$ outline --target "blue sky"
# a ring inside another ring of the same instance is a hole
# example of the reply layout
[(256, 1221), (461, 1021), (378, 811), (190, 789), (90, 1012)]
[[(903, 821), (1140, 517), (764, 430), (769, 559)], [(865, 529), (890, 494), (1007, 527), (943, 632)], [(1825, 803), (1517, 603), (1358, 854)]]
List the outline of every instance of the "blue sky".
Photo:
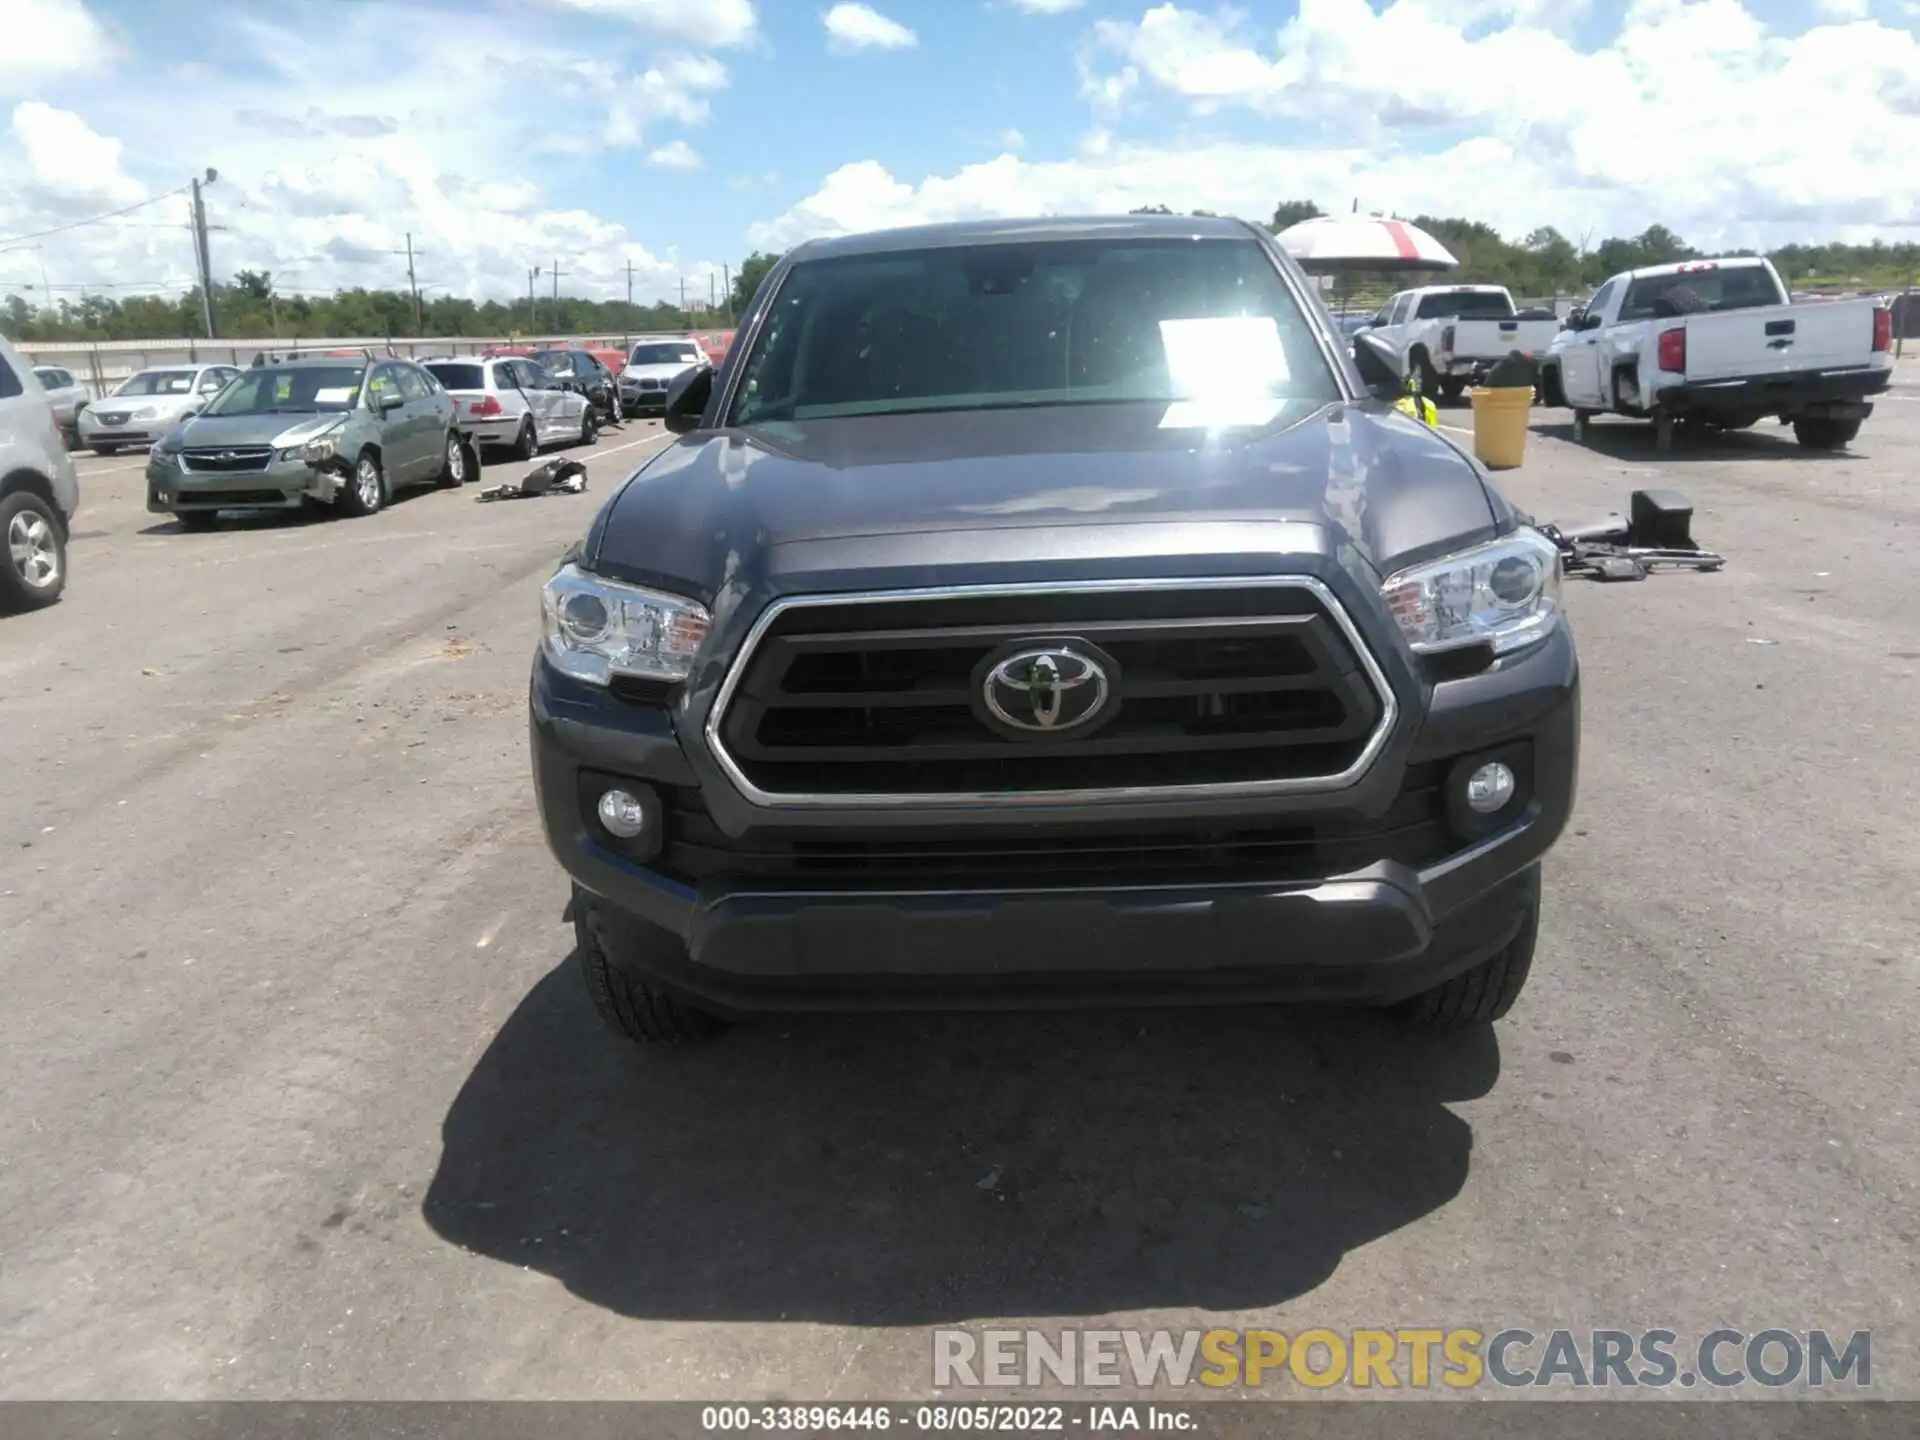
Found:
[[(1920, 0), (1247, 0), (1225, 6), (1193, 0), (872, 0), (871, 14), (834, 17), (840, 33), (913, 40), (851, 49), (828, 32), (833, 0), (6, 0), (15, 40), (0, 55), (0, 242), (83, 219), (172, 190), (206, 164), (223, 174), (208, 194), (218, 270), (271, 267), (289, 288), (395, 284), (404, 266), (389, 253), (413, 233), (423, 277), (460, 293), (524, 293), (525, 267), (561, 254), (578, 293), (623, 294), (630, 263), (641, 295), (704, 291), (709, 270), (814, 234), (947, 218), (1167, 205), (1264, 216), (1280, 198), (1482, 217), (1512, 235), (1549, 223), (1572, 235), (1628, 233), (1662, 222), (1705, 244), (1920, 234), (1920, 196), (1907, 179), (1920, 146)], [(0, 286), (49, 274), (191, 281), (177, 196), (123, 218), (62, 232), (0, 257)]]

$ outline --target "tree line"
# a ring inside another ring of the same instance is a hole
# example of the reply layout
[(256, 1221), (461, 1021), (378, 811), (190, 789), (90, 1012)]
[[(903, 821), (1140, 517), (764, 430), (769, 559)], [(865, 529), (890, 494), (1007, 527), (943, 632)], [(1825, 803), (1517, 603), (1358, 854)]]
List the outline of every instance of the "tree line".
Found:
[[(242, 271), (214, 289), (216, 324), (223, 339), (335, 337), (487, 336), (669, 332), (717, 328), (742, 314), (779, 255), (755, 251), (736, 268), (726, 305), (718, 311), (568, 297), (482, 301), (439, 294), (416, 301), (408, 291), (355, 288), (321, 296), (278, 294), (269, 272)], [(1406, 218), (1438, 238), (1462, 262), (1453, 277), (1464, 283), (1499, 283), (1528, 298), (1585, 294), (1613, 273), (1644, 266), (1751, 251), (1703, 253), (1664, 225), (1654, 224), (1638, 235), (1577, 241), (1547, 225), (1514, 242), (1482, 221), (1415, 214)], [(205, 338), (202, 297), (197, 289), (180, 297), (84, 295), (37, 307), (15, 293), (0, 301), (0, 330), (18, 342)], [(1793, 288), (1837, 286), (1894, 291), (1920, 279), (1920, 243), (1792, 244), (1766, 252)], [(1264, 223), (1274, 233), (1324, 213), (1312, 200), (1282, 201)], [(1348, 282), (1355, 288), (1369, 288), (1370, 277), (1391, 288), (1392, 278), (1358, 276)], [(1165, 206), (1150, 204), (1132, 213), (1174, 214)]]

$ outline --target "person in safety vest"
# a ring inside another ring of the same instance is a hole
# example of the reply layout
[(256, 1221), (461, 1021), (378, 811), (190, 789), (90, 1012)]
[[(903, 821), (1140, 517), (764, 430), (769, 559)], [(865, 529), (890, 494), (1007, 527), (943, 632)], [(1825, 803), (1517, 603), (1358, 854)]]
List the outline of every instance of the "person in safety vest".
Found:
[(1420, 391), (1417, 380), (1411, 377), (1405, 383), (1405, 392), (1396, 403), (1396, 409), (1432, 427), (1438, 428), (1438, 407)]

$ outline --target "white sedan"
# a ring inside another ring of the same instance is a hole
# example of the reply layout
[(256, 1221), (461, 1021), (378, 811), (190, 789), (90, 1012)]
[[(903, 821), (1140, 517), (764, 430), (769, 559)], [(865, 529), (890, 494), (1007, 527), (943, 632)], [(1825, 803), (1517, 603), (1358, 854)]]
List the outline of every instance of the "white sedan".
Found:
[(150, 447), (187, 416), (195, 414), (242, 372), (229, 364), (150, 368), (136, 373), (105, 397), (79, 412), (76, 427), (79, 445), (105, 457), (129, 446)]
[(592, 443), (598, 430), (598, 417), (585, 395), (564, 387), (539, 364), (527, 357), (464, 356), (421, 360), (421, 364), (455, 400), (457, 421), (478, 447), (509, 448), (519, 459), (530, 460), (546, 445)]

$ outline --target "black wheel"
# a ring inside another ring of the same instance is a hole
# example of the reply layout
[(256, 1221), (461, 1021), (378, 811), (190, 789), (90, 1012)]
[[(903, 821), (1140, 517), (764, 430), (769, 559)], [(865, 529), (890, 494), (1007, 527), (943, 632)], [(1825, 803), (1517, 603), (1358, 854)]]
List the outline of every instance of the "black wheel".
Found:
[(1801, 446), (1811, 449), (1829, 451), (1845, 447), (1857, 437), (1862, 423), (1858, 418), (1840, 419), (1818, 417), (1797, 420), (1792, 423), (1796, 439)]
[(1559, 367), (1555, 365), (1545, 365), (1540, 369), (1538, 392), (1538, 403), (1546, 407), (1563, 408), (1567, 403), (1561, 381)]
[(1412, 373), (1418, 381), (1421, 393), (1430, 399), (1441, 392), (1443, 381), (1424, 350), (1419, 350), (1412, 356)]
[(579, 441), (581, 445), (592, 445), (596, 441), (599, 425), (597, 412), (590, 403), (583, 413)]
[(0, 556), (0, 610), (23, 611), (39, 609), (55, 603), (63, 592), (67, 574), (66, 538), (63, 526), (50, 503), (35, 493), (18, 491), (0, 500), (0, 537), (6, 548)]
[(470, 472), (470, 457), (468, 448), (457, 431), (449, 430), (442, 447), (443, 457), (443, 466), (437, 482), (440, 488), (456, 489), (472, 478)]
[(119, 453), (120, 447), (116, 445), (103, 445), (97, 444), (91, 447), (94, 454), (100, 457), (110, 457)]
[(1539, 909), (1537, 902), (1529, 907), (1518, 933), (1501, 951), (1472, 969), (1395, 1007), (1399, 1018), (1415, 1027), (1431, 1030), (1451, 1030), (1498, 1020), (1506, 1015), (1519, 996), (1529, 974), (1537, 940)]
[(1463, 377), (1444, 377), (1439, 380), (1439, 395), (1449, 401), (1458, 401), (1468, 388), (1468, 380)]
[(532, 417), (529, 415), (524, 419), (513, 443), (512, 453), (516, 459), (522, 462), (529, 462), (536, 458), (539, 451), (539, 442)]
[(345, 480), (339, 492), (336, 503), (344, 513), (356, 517), (370, 516), (382, 508), (387, 498), (387, 484), (377, 453), (368, 449), (357, 458), (352, 472)]
[(193, 533), (209, 532), (217, 528), (218, 520), (218, 512), (213, 510), (196, 510), (175, 513), (173, 518), (182, 531)]
[(636, 971), (619, 963), (652, 946), (679, 947), (678, 937), (618, 912), (576, 886), (573, 907), (577, 947), (586, 987), (597, 1013), (608, 1028), (627, 1039), (644, 1044), (684, 1046), (708, 1042), (726, 1027), (717, 1017), (640, 978)]

